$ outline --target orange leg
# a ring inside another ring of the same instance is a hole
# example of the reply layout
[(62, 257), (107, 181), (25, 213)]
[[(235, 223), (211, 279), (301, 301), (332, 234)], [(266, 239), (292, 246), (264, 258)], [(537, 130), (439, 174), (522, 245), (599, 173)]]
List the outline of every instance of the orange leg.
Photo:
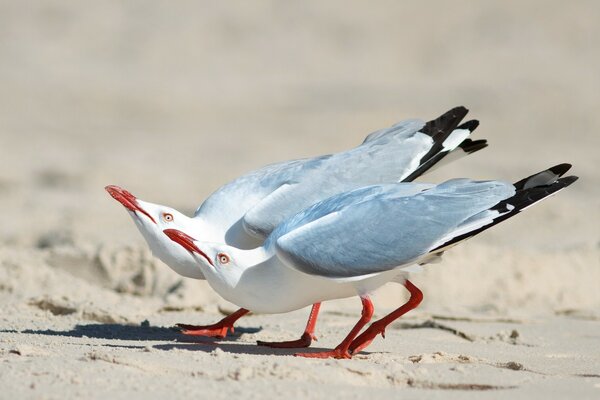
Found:
[(404, 285), (411, 295), (410, 299), (403, 305), (386, 316), (374, 322), (359, 336), (355, 339), (353, 341), (349, 347), (350, 354), (356, 354), (369, 345), (379, 333), (385, 338), (385, 329), (389, 324), (409, 311), (417, 307), (421, 302), (423, 298), (422, 292), (407, 279), (404, 284)]
[(226, 336), (229, 331), (233, 333), (234, 329), (233, 325), (238, 319), (247, 314), (249, 310), (241, 308), (240, 309), (216, 323), (211, 325), (201, 326), (182, 324), (176, 324), (177, 327), (181, 328), (181, 333), (193, 336), (202, 336), (222, 338), (226, 337)]
[(313, 340), (317, 340), (316, 336), (314, 335), (315, 327), (321, 303), (315, 303), (312, 307), (306, 327), (304, 332), (300, 339), (289, 341), (275, 342), (257, 341), (258, 345), (271, 347), (276, 348), (298, 348), (309, 347)]
[(363, 306), (361, 317), (359, 320), (346, 337), (336, 348), (330, 351), (311, 353), (298, 353), (294, 355), (309, 358), (351, 358), (351, 354), (349, 351), (349, 347), (362, 328), (371, 320), (374, 311), (373, 304), (367, 295), (361, 297), (362, 306)]

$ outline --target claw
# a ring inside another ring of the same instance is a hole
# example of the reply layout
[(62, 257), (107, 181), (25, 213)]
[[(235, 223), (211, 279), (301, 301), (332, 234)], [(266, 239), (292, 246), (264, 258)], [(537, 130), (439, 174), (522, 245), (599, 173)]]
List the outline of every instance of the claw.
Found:
[(224, 318), (215, 324), (203, 326), (199, 326), (183, 324), (177, 324), (176, 326), (181, 329), (181, 332), (186, 335), (215, 337), (220, 338), (225, 338), (228, 332), (234, 333), (234, 328), (233, 324), (240, 318), (248, 313), (248, 310), (241, 308), (232, 314)]

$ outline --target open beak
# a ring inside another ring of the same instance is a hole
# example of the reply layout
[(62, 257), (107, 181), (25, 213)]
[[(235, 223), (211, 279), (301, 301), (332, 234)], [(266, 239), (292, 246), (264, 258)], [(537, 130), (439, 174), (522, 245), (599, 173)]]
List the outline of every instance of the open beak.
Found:
[(187, 250), (192, 253), (196, 253), (203, 257), (207, 260), (210, 265), (214, 267), (214, 265), (208, 256), (195, 245), (194, 242), (195, 239), (183, 232), (175, 229), (167, 229), (162, 232), (167, 236), (173, 241), (177, 243)]
[(140, 206), (135, 196), (126, 190), (114, 185), (110, 185), (105, 187), (105, 189), (113, 198), (121, 203), (124, 207), (133, 212), (139, 212), (147, 216), (150, 220), (156, 224), (156, 222), (152, 216)]

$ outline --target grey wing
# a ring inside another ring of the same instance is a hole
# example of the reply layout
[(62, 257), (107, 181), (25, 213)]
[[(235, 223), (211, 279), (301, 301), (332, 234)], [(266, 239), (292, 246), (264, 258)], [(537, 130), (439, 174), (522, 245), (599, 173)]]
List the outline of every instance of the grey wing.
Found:
[(388, 128), (385, 128), (374, 132), (368, 135), (363, 142), (363, 144), (374, 141), (386, 136), (392, 135), (409, 136), (423, 128), (425, 126), (425, 122), (419, 119), (411, 119), (409, 120), (401, 121)]
[[(268, 221), (268, 217), (263, 220), (261, 214), (257, 213), (256, 225), (253, 220), (245, 221), (245, 217), (251, 209), (259, 210), (266, 207), (265, 212), (273, 218), (282, 218), (276, 215), (276, 208), (268, 209), (269, 199), (277, 198), (278, 193), (285, 192), (285, 189), (295, 185), (300, 177), (311, 174), (313, 170), (318, 170), (321, 166), (330, 156), (323, 156), (309, 159), (287, 161), (266, 166), (246, 174), (223, 186), (209, 196), (195, 212), (194, 218), (202, 219), (211, 229), (213, 235), (204, 239), (219, 242), (223, 242), (238, 247), (243, 247), (245, 241), (253, 238), (245, 232), (260, 231), (261, 221)], [(294, 208), (293, 212), (299, 211)]]
[[(349, 191), (369, 185), (397, 182), (403, 180), (410, 181), (424, 173), (441, 160), (451, 151), (469, 141), (468, 136), (477, 126), (477, 122), (473, 121), (457, 126), (468, 111), (463, 107), (456, 107), (434, 120), (425, 123), (420, 120), (407, 120), (388, 128), (370, 134), (361, 145), (353, 149), (332, 155), (320, 161), (318, 168), (305, 168), (284, 184), (278, 187), (251, 207), (243, 217), (243, 225), (246, 231), (257, 237), (266, 238), (284, 219), (317, 202), (340, 193)], [(469, 148), (471, 152), (484, 147), (482, 142), (475, 147)]]
[[(382, 185), (380, 193), (368, 193), (365, 200), (356, 199), (347, 206), (336, 208), (331, 207), (316, 218), (305, 218), (296, 216), (275, 231), (273, 241), (277, 254), (291, 267), (308, 274), (332, 278), (351, 278), (386, 271), (415, 261), (427, 254), (438, 241), (454, 230), (464, 221), (487, 210), (515, 193), (514, 186), (508, 183), (493, 181), (479, 182), (461, 179), (453, 180), (416, 194), (405, 196), (394, 194), (394, 185)], [(318, 214), (320, 203), (311, 207), (313, 214)], [(333, 202), (335, 198), (327, 201)]]
[(280, 207), (286, 203), (286, 198), (293, 194), (298, 184), (294, 182), (286, 182), (270, 193), (262, 199), (244, 215), (242, 222), (245, 231), (258, 238), (266, 238), (275, 228), (276, 222), (285, 219), (290, 212), (290, 207)]
[(320, 160), (318, 167), (312, 168), (308, 165), (265, 196), (248, 210), (243, 218), (243, 225), (246, 231), (256, 236), (265, 238), (285, 219), (317, 202), (336, 194), (375, 184), (395, 182), (411, 172), (418, 166), (419, 160), (428, 150), (431, 144), (431, 137), (417, 132), (424, 124), (420, 121), (412, 120), (396, 125), (396, 129), (386, 130), (372, 134), (360, 147), (332, 155)]

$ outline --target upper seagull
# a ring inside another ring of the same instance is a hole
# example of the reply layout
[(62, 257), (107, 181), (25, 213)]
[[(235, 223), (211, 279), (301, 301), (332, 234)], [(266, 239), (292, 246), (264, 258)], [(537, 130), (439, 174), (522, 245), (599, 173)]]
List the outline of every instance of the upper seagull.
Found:
[[(374, 184), (411, 181), (441, 163), (472, 153), (488, 146), (485, 140), (472, 141), (469, 136), (478, 125), (476, 119), (460, 124), (469, 110), (462, 106), (454, 108), (435, 119), (426, 123), (420, 120), (407, 120), (370, 134), (359, 147), (335, 154), (272, 164), (242, 176), (223, 186), (206, 199), (191, 218), (169, 207), (143, 201), (118, 186), (107, 186), (106, 190), (127, 209), (154, 254), (179, 274), (189, 278), (205, 279), (193, 257), (183, 258), (176, 257), (176, 245), (163, 234), (163, 230), (176, 227), (203, 241), (223, 243), (242, 249), (256, 248), (285, 219), (319, 201), (339, 193)], [(208, 326), (179, 325), (189, 334), (223, 337), (233, 326), (233, 322), (249, 311), (242, 309), (218, 323)], [(284, 346), (308, 346), (313, 336), (312, 332), (320, 304), (315, 304), (311, 313), (312, 329), (308, 327), (300, 340), (273, 345)]]
[[(311, 206), (281, 223), (260, 248), (244, 251), (228, 245), (195, 240), (185, 232), (168, 228), (164, 233), (181, 246), (180, 256), (194, 255), (212, 288), (230, 302), (254, 311), (272, 313), (288, 312), (316, 302), (359, 295), (363, 305), (362, 317), (344, 340), (332, 351), (297, 354), (308, 357), (348, 358), (366, 346), (394, 320), (420, 303), (423, 294), (406, 278), (405, 268), (415, 264), (425, 264), (438, 257), (449, 248), (515, 215), (543, 199), (563, 189), (577, 180), (575, 176), (561, 178), (570, 168), (570, 164), (560, 164), (513, 184), (499, 181), (474, 181), (467, 179), (454, 179), (438, 185), (407, 183), (374, 185), (339, 194)], [(374, 324), (359, 336), (359, 332), (370, 320), (374, 310), (368, 294), (389, 281), (402, 282), (411, 293), (409, 302)]]

